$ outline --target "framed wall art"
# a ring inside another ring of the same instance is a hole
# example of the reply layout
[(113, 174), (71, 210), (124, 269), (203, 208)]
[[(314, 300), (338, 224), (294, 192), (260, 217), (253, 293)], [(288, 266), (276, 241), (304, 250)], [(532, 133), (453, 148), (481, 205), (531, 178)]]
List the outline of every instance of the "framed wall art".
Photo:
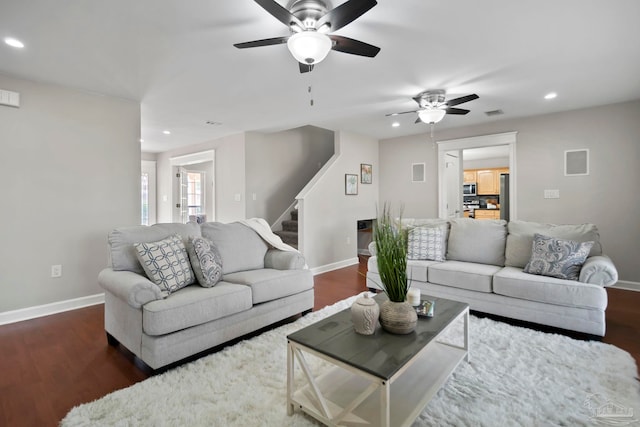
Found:
[(370, 164), (361, 164), (360, 167), (360, 182), (363, 184), (372, 184), (372, 165)]
[(345, 195), (357, 195), (358, 193), (358, 175), (354, 174), (345, 174)]

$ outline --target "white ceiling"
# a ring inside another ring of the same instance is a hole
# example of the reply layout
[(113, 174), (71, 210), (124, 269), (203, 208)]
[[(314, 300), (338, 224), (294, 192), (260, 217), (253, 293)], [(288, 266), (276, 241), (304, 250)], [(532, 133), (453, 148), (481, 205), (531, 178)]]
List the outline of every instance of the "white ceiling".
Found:
[[(18, 51), (0, 42), (0, 73), (141, 101), (143, 151), (162, 151), (244, 131), (276, 131), (309, 124), (333, 130), (348, 130), (379, 138), (428, 132), (426, 124), (414, 124), (414, 114), (386, 118), (384, 114), (415, 109), (411, 97), (426, 89), (446, 89), (449, 98), (475, 93), (481, 98), (458, 107), (472, 109), (467, 116), (447, 116), (435, 128), (446, 128), (640, 99), (640, 0), (379, 0), (378, 5), (336, 33), (381, 47), (381, 52), (374, 59), (333, 52), (311, 73), (302, 74), (284, 45), (238, 50), (233, 43), (287, 35), (288, 29), (251, 0), (222, 1), (218, 0), (2, 0), (0, 7), (0, 38), (11, 36), (22, 40), (27, 47)], [(505, 115), (489, 118), (483, 112), (502, 108)], [(559, 93), (554, 101), (542, 99), (550, 90)], [(310, 106), (309, 84), (315, 104)], [(390, 127), (396, 119), (402, 126)], [(211, 120), (222, 125), (206, 125)], [(161, 134), (167, 128), (172, 135)]]

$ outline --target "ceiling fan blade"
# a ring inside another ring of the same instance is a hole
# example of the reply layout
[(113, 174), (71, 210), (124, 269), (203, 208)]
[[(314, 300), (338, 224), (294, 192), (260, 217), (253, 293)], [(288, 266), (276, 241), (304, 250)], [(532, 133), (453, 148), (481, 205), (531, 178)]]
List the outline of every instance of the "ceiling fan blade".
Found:
[(284, 24), (288, 26), (294, 24), (301, 28), (301, 29), (305, 28), (303, 23), (295, 16), (288, 10), (282, 6), (274, 0), (253, 0), (258, 4), (270, 14)]
[(413, 113), (417, 113), (417, 110), (413, 110), (411, 111), (407, 111), (395, 113), (391, 113), (384, 115), (387, 116), (394, 116), (404, 114)]
[(311, 72), (313, 69), (314, 68), (314, 64), (306, 64), (298, 62), (299, 66), (300, 73), (304, 73)]
[(446, 101), (445, 104), (447, 107), (451, 107), (460, 104), (468, 102), (479, 98), (479, 96), (475, 94), (465, 96)]
[(342, 36), (334, 35), (329, 35), (330, 39), (334, 42), (332, 49), (333, 50), (356, 55), (370, 57), (375, 57), (380, 50), (378, 47), (353, 39)]
[(421, 123), (422, 121), (419, 116), (414, 123), (415, 124)]
[(279, 37), (259, 40), (241, 43), (234, 44), (235, 47), (240, 49), (257, 47), (273, 45), (282, 44), (286, 43), (289, 37), (290, 36), (284, 37)]
[(447, 114), (458, 115), (464, 115), (470, 112), (470, 110), (458, 108), (446, 108), (445, 110)]
[(369, 10), (377, 4), (377, 0), (350, 0), (333, 9), (320, 18), (316, 24), (316, 28), (321, 28), (325, 23), (330, 23), (330, 31), (335, 31), (349, 24)]

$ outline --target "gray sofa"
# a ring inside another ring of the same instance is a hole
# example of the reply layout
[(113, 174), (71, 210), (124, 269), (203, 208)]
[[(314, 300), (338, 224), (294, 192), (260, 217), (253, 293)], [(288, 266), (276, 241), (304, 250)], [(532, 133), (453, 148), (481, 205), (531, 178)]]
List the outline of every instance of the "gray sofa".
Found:
[[(607, 306), (607, 294), (604, 287), (614, 284), (618, 277), (615, 266), (609, 258), (602, 254), (597, 228), (593, 224), (570, 225), (558, 225), (521, 221), (454, 219), (449, 221), (436, 219), (402, 219), (403, 225), (410, 229), (418, 227), (439, 228), (443, 230), (446, 260), (442, 261), (407, 259), (407, 272), (412, 286), (420, 289), (423, 294), (466, 302), (472, 310), (593, 335), (605, 336), (605, 310)], [(587, 259), (580, 270), (578, 280), (568, 280), (534, 274), (525, 273), (523, 269), (532, 256), (532, 243), (535, 233), (580, 242), (594, 241)], [(368, 259), (367, 287), (381, 290), (374, 241), (369, 248), (373, 256)]]
[[(240, 223), (175, 224), (118, 228), (109, 233), (110, 266), (99, 273), (98, 282), (105, 291), (105, 328), (110, 345), (120, 343), (151, 368), (157, 369), (292, 316), (312, 309), (314, 302), (313, 277), (301, 254), (296, 251), (284, 251), (271, 247), (251, 228)], [(188, 245), (190, 237), (205, 237), (214, 243), (222, 260), (222, 280), (211, 287), (200, 286), (197, 282), (169, 294), (148, 279), (136, 255), (135, 243), (160, 241), (176, 234)]]

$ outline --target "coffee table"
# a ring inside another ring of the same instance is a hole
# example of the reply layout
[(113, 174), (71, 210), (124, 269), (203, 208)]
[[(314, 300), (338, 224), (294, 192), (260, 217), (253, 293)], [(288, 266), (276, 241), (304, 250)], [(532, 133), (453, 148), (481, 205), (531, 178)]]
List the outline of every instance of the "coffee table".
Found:
[[(389, 333), (379, 327), (374, 335), (366, 336), (357, 334), (354, 330), (349, 309), (344, 310), (296, 332), (288, 335), (287, 372), (287, 409), (289, 416), (298, 408), (327, 425), (410, 426), (462, 360), (469, 361), (469, 306), (464, 303), (423, 295), (423, 299), (435, 301), (435, 315), (431, 318), (419, 318), (416, 330), (409, 335), (397, 335)], [(442, 340), (442, 334), (458, 322), (463, 322), (461, 343), (447, 343)], [(316, 376), (312, 373), (307, 360), (309, 354), (329, 362), (332, 367)], [(306, 385), (296, 390), (294, 380), (296, 360), (306, 379)], [(386, 295), (380, 294), (375, 297), (379, 304), (386, 299)]]

